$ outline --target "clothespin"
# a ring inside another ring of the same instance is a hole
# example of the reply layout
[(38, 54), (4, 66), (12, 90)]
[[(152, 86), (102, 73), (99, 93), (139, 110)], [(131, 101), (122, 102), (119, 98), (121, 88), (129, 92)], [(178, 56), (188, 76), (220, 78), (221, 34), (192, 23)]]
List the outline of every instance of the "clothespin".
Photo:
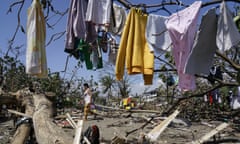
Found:
[(146, 4), (142, 3), (144, 4), (141, 4), (142, 10), (143, 13), (146, 14), (147, 14)]

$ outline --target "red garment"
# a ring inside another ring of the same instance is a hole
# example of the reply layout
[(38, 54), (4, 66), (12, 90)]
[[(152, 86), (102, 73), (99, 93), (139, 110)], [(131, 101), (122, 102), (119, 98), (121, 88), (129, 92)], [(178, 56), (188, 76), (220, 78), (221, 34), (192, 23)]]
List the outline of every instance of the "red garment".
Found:
[(211, 92), (209, 92), (208, 95), (208, 97), (210, 105), (213, 104), (213, 96)]

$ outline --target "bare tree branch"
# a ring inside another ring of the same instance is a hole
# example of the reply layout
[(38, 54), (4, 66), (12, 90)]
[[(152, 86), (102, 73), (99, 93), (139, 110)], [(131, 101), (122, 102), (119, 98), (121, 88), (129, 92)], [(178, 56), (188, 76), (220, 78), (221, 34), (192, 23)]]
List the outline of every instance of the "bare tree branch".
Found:
[(7, 13), (7, 14), (11, 12), (12, 12), (12, 8), (17, 5), (20, 4), (24, 3), (24, 0), (20, 0), (22, 1), (15, 2), (10, 5), (8, 10)]
[(179, 98), (172, 106), (173, 107), (170, 107), (167, 111), (167, 113), (170, 113), (177, 108), (182, 101), (188, 100), (192, 98), (201, 97), (206, 94), (217, 89), (228, 86), (235, 86), (233, 87), (239, 86), (239, 83), (226, 82), (220, 81), (222, 82), (218, 84), (210, 88), (211, 89), (204, 90), (204, 92), (200, 93), (192, 94), (192, 95)]
[[(59, 13), (57, 14), (61, 16), (56, 20), (56, 22), (50, 25), (48, 22), (49, 29), (50, 28), (52, 28), (59, 23), (60, 20), (67, 14), (68, 10), (68, 9), (63, 12), (64, 13)], [(46, 17), (46, 21), (50, 20), (53, 16), (49, 18)]]
[(172, 63), (165, 61), (167, 60), (164, 60), (159, 57), (156, 57), (155, 55), (156, 60), (157, 58), (158, 60), (163, 62), (169, 66), (173, 69), (176, 69), (175, 65), (171, 64)]
[(216, 54), (226, 61), (227, 62), (237, 71), (239, 71), (240, 69), (240, 65), (236, 64), (235, 62), (230, 59), (224, 54), (218, 50), (217, 49)]
[[(136, 5), (132, 4), (125, 0), (116, 0), (120, 3), (127, 8), (130, 9), (130, 8), (136, 6), (134, 7), (142, 6), (146, 8), (162, 7), (164, 6), (171, 5), (180, 5), (185, 7), (189, 6), (185, 4), (180, 2), (181, 1), (177, 0), (175, 2), (171, 0), (169, 2), (165, 2), (165, 1), (159, 4), (145, 5), (138, 4)], [(214, 0), (212, 1), (203, 3), (202, 6), (203, 7), (209, 6), (210, 5), (217, 4), (222, 2), (222, 0)], [(240, 3), (240, 0), (224, 0), (227, 2), (233, 2)]]
[(62, 32), (56, 33), (52, 35), (50, 39), (46, 45), (47, 46), (51, 44), (51, 42), (59, 39), (63, 36), (64, 36), (64, 35), (66, 31), (64, 31)]
[(15, 4), (20, 4), (20, 9), (19, 7), (17, 15), (18, 23), (16, 29), (12, 38), (10, 41), (10, 45), (6, 53), (6, 57), (7, 56), (9, 52), (12, 48), (12, 45), (14, 41), (20, 27), (22, 27), (21, 24), (21, 19), (20, 15), (23, 7), (24, 5), (25, 0), (23, 0), (12, 4), (10, 7), (11, 10), (11, 7), (17, 5)]

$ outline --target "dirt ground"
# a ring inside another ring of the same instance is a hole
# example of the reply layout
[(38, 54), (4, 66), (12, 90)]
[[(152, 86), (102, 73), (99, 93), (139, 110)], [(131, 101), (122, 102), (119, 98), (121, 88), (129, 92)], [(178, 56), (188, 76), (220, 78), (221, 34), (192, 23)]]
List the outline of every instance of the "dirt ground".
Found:
[[(162, 120), (154, 119), (151, 123), (147, 124), (144, 128), (131, 133), (129, 133), (135, 129), (139, 128), (148, 121), (142, 117), (149, 117), (149, 114), (139, 113), (135, 113), (129, 114), (127, 113), (114, 116), (102, 116), (98, 115), (97, 117), (91, 116), (90, 115), (88, 120), (84, 122), (83, 132), (89, 127), (87, 126), (96, 125), (100, 128), (100, 139), (101, 143), (111, 143), (111, 140), (116, 136), (120, 138), (125, 139), (126, 143), (132, 144), (137, 143), (139, 138), (142, 133), (147, 133), (153, 129)], [(183, 123), (178, 123), (172, 122), (163, 132), (155, 143), (160, 144), (185, 144), (191, 142), (200, 138), (209, 132), (217, 126), (223, 122), (217, 121), (212, 121), (202, 120), (199, 122), (191, 122), (182, 120)], [(240, 127), (235, 125), (230, 125), (225, 129), (221, 131), (208, 141), (207, 143), (235, 144), (236, 143), (240, 144)], [(10, 144), (11, 139), (15, 131), (13, 120), (1, 117), (0, 120), (0, 144)], [(65, 119), (59, 119), (55, 122), (62, 127), (62, 129), (68, 133), (70, 133), (74, 136), (74, 129), (67, 123)], [(75, 121), (81, 119), (81, 113), (75, 113), (71, 115)], [(235, 129), (237, 126), (239, 129)]]

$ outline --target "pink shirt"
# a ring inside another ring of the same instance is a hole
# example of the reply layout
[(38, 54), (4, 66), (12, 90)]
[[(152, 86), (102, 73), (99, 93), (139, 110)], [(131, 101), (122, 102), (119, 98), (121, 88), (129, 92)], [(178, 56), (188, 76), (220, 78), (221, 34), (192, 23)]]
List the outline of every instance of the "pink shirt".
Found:
[(176, 66), (179, 77), (179, 88), (183, 90), (194, 90), (196, 87), (195, 81), (195, 77), (193, 75), (185, 74), (184, 71), (185, 64), (187, 60), (188, 55), (189, 55), (193, 45), (195, 36), (197, 31), (197, 20), (201, 6), (202, 2), (200, 1), (195, 1), (193, 4), (186, 8), (178, 12), (171, 15), (167, 21), (166, 19), (166, 26), (169, 32), (169, 34), (173, 44), (173, 48), (172, 51)]

